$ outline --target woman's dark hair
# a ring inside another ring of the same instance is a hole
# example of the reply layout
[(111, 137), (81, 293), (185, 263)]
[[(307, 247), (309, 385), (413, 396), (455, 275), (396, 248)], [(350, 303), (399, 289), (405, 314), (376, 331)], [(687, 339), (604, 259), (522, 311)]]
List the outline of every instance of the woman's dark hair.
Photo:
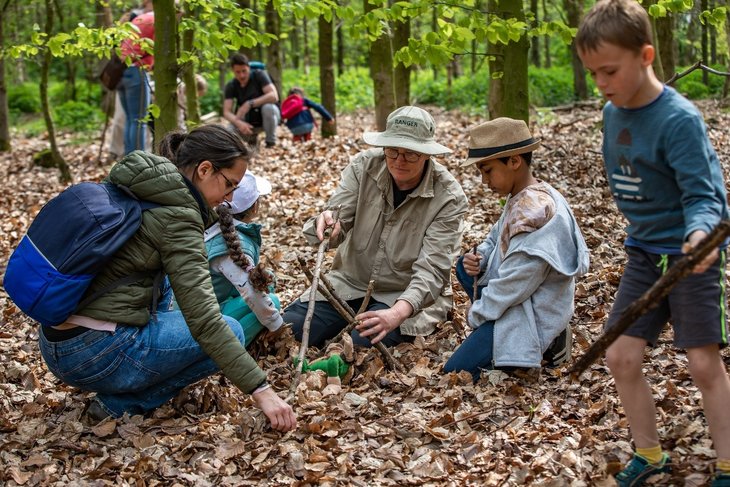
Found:
[(250, 160), (251, 151), (239, 136), (221, 125), (200, 125), (187, 133), (177, 131), (168, 133), (162, 140), (160, 145), (159, 154), (173, 162), (181, 172), (195, 167), (203, 161), (208, 159), (216, 169), (233, 167), (238, 159)]
[(248, 256), (243, 252), (239, 238), (230, 209), (226, 204), (221, 204), (216, 208), (219, 218), (219, 223), (222, 235), (230, 257), (239, 267), (249, 273), (249, 281), (256, 291), (267, 292), (269, 286), (273, 281), (273, 274), (266, 271), (265, 265), (262, 262), (255, 266)]

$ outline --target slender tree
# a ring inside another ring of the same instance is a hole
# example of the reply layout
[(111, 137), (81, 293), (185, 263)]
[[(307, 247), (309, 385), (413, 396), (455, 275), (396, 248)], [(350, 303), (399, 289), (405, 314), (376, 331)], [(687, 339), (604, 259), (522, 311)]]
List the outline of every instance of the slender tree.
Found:
[[(393, 54), (391, 48), (391, 39), (386, 31), (382, 30), (375, 39), (370, 41), (370, 74), (373, 81), (376, 122), (377, 129), (381, 131), (385, 130), (387, 117), (396, 107), (396, 100), (394, 87), (393, 64)], [(375, 9), (368, 0), (364, 0), (364, 10), (366, 14)]]
[[(489, 63), (490, 72), (489, 99), (488, 103), (490, 119), (504, 116), (529, 121), (529, 100), (527, 74), (528, 51), (529, 45), (526, 36), (522, 35), (516, 42), (511, 40), (506, 44), (497, 43), (490, 45), (490, 52), (495, 54)], [(506, 18), (512, 18), (523, 21), (525, 17), (521, 0), (501, 0), (497, 5), (497, 0), (489, 0), (489, 11), (494, 12), (499, 12)]]
[[(48, 138), (50, 146), (50, 152), (44, 157), (48, 159), (48, 165), (57, 167), (60, 171), (60, 181), (66, 183), (71, 182), (72, 178), (68, 165), (59, 151), (56, 139), (54, 123), (51, 115), (48, 94), (48, 82), (50, 66), (52, 58), (52, 54), (50, 48), (46, 47), (43, 51), (39, 89), (43, 114), (48, 134)], [(50, 37), (53, 35), (54, 8), (51, 0), (45, 0), (46, 15), (44, 32)]]
[[(0, 56), (0, 152), (11, 151), (11, 142), (9, 128), (9, 111), (7, 93), (7, 88), (5, 74), (5, 56)], [(0, 46), (5, 46), (5, 35), (4, 31), (5, 15), (12, 0), (3, 0), (0, 6)]]
[[(200, 124), (200, 114), (196, 75), (196, 68), (195, 64), (191, 59), (181, 66), (182, 70), (182, 77), (185, 89), (185, 122), (188, 127), (193, 127)], [(192, 55), (194, 50), (195, 29), (189, 28), (182, 33), (182, 54)], [(185, 12), (185, 16), (191, 19), (195, 19), (197, 15), (197, 7), (188, 5)]]
[[(331, 13), (328, 15), (320, 15), (318, 22), (319, 32), (318, 46), (319, 48), (320, 90), (322, 105), (336, 118), (336, 91), (334, 65), (333, 36), (333, 18)], [(323, 137), (330, 137), (337, 134), (335, 124), (321, 123), (321, 133)]]
[[(266, 3), (265, 10), (265, 16), (266, 32), (273, 35), (275, 37), (266, 48), (266, 59), (267, 71), (271, 78), (277, 90), (281, 90), (282, 84), (282, 62), (281, 47), (279, 39), (280, 35), (280, 21), (279, 14), (274, 5), (274, 0), (272, 0)], [(280, 99), (282, 94), (279, 93)]]
[(656, 32), (658, 40), (657, 46), (662, 65), (662, 70), (664, 74), (664, 79), (669, 79), (676, 73), (676, 57), (675, 52), (676, 50), (674, 37), (675, 19), (673, 13), (666, 16), (655, 19)]
[[(572, 41), (569, 46), (571, 57), (571, 65), (573, 73), (573, 87), (575, 99), (582, 100), (588, 98), (588, 93), (585, 70), (579, 57), (575, 45)], [(581, 13), (584, 6), (583, 0), (564, 0), (564, 8), (566, 13), (569, 27), (578, 28), (582, 17)]]
[[(531, 62), (535, 67), (540, 67), (541, 63), (540, 52), (540, 36), (533, 36), (530, 40), (530, 54)], [(539, 21), (539, 0), (530, 0), (530, 9), (534, 16), (532, 27), (536, 27)]]
[(155, 39), (154, 48), (155, 64), (154, 68), (155, 84), (155, 101), (160, 113), (155, 117), (155, 148), (158, 148), (160, 142), (168, 132), (176, 130), (178, 126), (178, 117), (177, 80), (178, 71), (177, 54), (178, 25), (174, 0), (155, 0), (154, 4), (155, 26)]
[[(410, 81), (411, 67), (407, 66), (402, 63), (397, 63), (394, 68), (394, 86), (397, 107), (410, 105)], [(406, 18), (401, 21), (394, 21), (392, 48), (395, 53), (401, 48), (407, 46), (411, 34), (410, 23), (410, 19)]]

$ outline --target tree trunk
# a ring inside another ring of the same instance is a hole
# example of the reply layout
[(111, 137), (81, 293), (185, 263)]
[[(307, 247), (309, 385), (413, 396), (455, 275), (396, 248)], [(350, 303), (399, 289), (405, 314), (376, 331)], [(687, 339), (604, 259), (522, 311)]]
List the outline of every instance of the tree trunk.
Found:
[[(398, 62), (394, 68), (394, 87), (397, 107), (410, 105), (410, 81), (411, 67)], [(395, 22), (393, 36), (393, 52), (397, 52), (401, 47), (407, 47), (411, 33), (410, 20), (402, 22)]]
[[(549, 68), (553, 65), (552, 64), (550, 49), (550, 38), (547, 34), (544, 38), (543, 47), (544, 45), (544, 67)], [(550, 16), (548, 15), (548, 11), (546, 3), (546, 0), (542, 0), (543, 20), (545, 22), (550, 22)]]
[(664, 77), (659, 79), (670, 79), (676, 72), (675, 44), (674, 37), (674, 30), (675, 20), (673, 14), (670, 13), (667, 17), (657, 18), (655, 21), (659, 55), (661, 59), (662, 69)]
[[(708, 26), (707, 22), (702, 23), (701, 30), (701, 39), (702, 59), (702, 63), (706, 65), (708, 64)], [(702, 70), (702, 81), (707, 87), (709, 84), (709, 78), (707, 70)], [(708, 0), (701, 0), (701, 11), (706, 11), (708, 8)]]
[[(510, 42), (506, 45), (502, 44), (491, 45), (489, 51), (495, 53), (494, 59), (489, 62), (490, 71), (489, 100), (488, 104), (490, 119), (504, 116), (529, 122), (529, 101), (527, 73), (529, 44), (524, 34), (518, 42)], [(521, 0), (501, 0), (498, 5), (496, 0), (489, 0), (489, 10), (493, 12), (499, 11), (505, 18), (513, 18), (523, 22), (525, 18)]]
[[(717, 30), (714, 25), (710, 27), (709, 33), (710, 39), (709, 37), (710, 49), (710, 64), (717, 64)], [(715, 4), (714, 0), (710, 2), (710, 7), (711, 10), (715, 8), (716, 4)]]
[[(726, 12), (725, 27), (725, 31), (727, 47), (730, 52), (730, 8)], [(725, 77), (725, 81), (723, 87), (722, 97), (727, 98), (730, 91), (730, 77)], [(726, 61), (728, 64), (728, 68), (725, 68), (727, 72), (730, 68), (730, 54)], [(726, 0), (726, 5), (730, 6), (729, 0)]]
[[(540, 51), (540, 36), (533, 36), (531, 40), (530, 50), (531, 62), (534, 66), (539, 67), (541, 66)], [(534, 16), (534, 20), (532, 24), (532, 28), (536, 27), (539, 22), (539, 0), (530, 0), (530, 8)]]
[(178, 123), (177, 75), (178, 71), (177, 58), (177, 50), (178, 28), (174, 0), (156, 0), (154, 4), (155, 24), (155, 36), (154, 51), (155, 63), (154, 67), (155, 89), (155, 103), (160, 109), (159, 117), (155, 119), (154, 148), (159, 150), (159, 144), (166, 134), (177, 129)]
[[(333, 25), (334, 17), (328, 22), (323, 15), (318, 19), (319, 37), (319, 60), (321, 101), (325, 109), (336, 118), (336, 92), (334, 66), (333, 33)], [(337, 132), (335, 124), (326, 123), (323, 119), (321, 126), (321, 135), (325, 138), (336, 135)]]
[(343, 23), (341, 22), (335, 26), (337, 42), (337, 75), (340, 76), (344, 73), (345, 69), (345, 43), (343, 31)]
[[(438, 33), (438, 16), (437, 9), (433, 8), (432, 10), (431, 29), (433, 33)], [(432, 68), (433, 80), (437, 80), (439, 76), (438, 66), (432, 63)]]
[[(396, 100), (394, 88), (393, 63), (391, 47), (391, 41), (388, 36), (387, 32), (383, 32), (375, 41), (370, 42), (370, 74), (373, 81), (376, 122), (377, 130), (381, 131), (385, 130), (387, 117), (396, 107)], [(364, 12), (367, 13), (375, 8), (369, 2), (369, 0), (364, 0)]]
[[(200, 114), (197, 85), (195, 73), (195, 66), (193, 62), (189, 61), (186, 65), (182, 66), (182, 75), (185, 91), (185, 120), (179, 120), (179, 124), (183, 124), (189, 129), (200, 124)], [(194, 30), (190, 29), (185, 31), (182, 36), (182, 52), (192, 52), (195, 34)], [(197, 9), (193, 6), (187, 6), (185, 15), (191, 18), (197, 18)]]
[[(49, 48), (44, 49), (41, 67), (41, 76), (39, 88), (43, 115), (48, 133), (48, 137), (50, 146), (50, 156), (52, 165), (59, 168), (60, 172), (60, 181), (64, 183), (72, 182), (72, 179), (69, 168), (59, 151), (55, 135), (55, 130), (50, 110), (48, 95), (48, 79), (52, 55)], [(46, 13), (45, 32), (49, 38), (52, 36), (53, 28), (53, 19), (54, 15), (52, 1), (50, 0), (45, 0)]]
[(295, 17), (292, 21), (293, 23), (292, 27), (289, 33), (291, 50), (292, 51), (289, 56), (290, 61), (289, 64), (290, 67), (298, 71), (300, 67), (301, 60), (300, 53), (300, 34), (298, 22)]
[(307, 76), (310, 71), (311, 59), (310, 54), (307, 17), (303, 17), (302, 20), (303, 37), (304, 55), (304, 72)]
[[(243, 46), (239, 48), (239, 52), (245, 55), (250, 60), (256, 59), (257, 53), (254, 47), (243, 47)], [(248, 10), (252, 10), (251, 0), (238, 0), (238, 4), (240, 8)], [(223, 96), (223, 94), (220, 95)]]
[[(573, 73), (573, 86), (575, 99), (580, 100), (584, 100), (588, 98), (588, 92), (585, 71), (582, 62), (579, 57), (574, 43), (572, 41), (569, 47), (571, 53), (571, 65)], [(583, 0), (564, 0), (564, 7), (568, 21), (568, 26), (574, 28), (578, 28), (581, 20), (584, 4)]]
[(266, 3), (265, 12), (265, 24), (266, 32), (272, 34), (277, 37), (266, 47), (266, 59), (267, 71), (279, 93), (279, 99), (282, 99), (282, 93), (280, 92), (282, 85), (282, 76), (281, 45), (279, 40), (280, 32), (280, 25), (278, 12), (274, 6), (274, 1), (272, 0)]
[[(11, 141), (9, 129), (9, 111), (7, 95), (7, 87), (5, 75), (5, 58), (3, 55), (0, 59), (0, 152), (11, 151)], [(5, 46), (5, 40), (4, 27), (5, 15), (11, 0), (3, 0), (0, 10), (0, 46)]]

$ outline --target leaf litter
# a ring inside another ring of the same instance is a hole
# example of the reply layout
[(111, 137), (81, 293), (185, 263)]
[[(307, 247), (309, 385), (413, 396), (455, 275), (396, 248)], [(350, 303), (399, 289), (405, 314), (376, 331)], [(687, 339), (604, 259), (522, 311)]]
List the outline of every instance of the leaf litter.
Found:
[[(0, 482), (10, 486), (63, 485), (205, 486), (210, 485), (524, 485), (553, 486), (616, 485), (611, 477), (631, 456), (628, 426), (605, 362), (595, 364), (575, 382), (571, 382), (564, 367), (514, 375), (490, 371), (475, 385), (467, 373), (442, 375), (441, 367), (464, 337), (468, 300), (453, 276), (455, 306), (448, 322), (440, 323), (434, 335), (397, 347), (393, 352), (409, 373), (388, 372), (376, 350), (359, 350), (355, 374), (339, 395), (323, 395), (324, 376), (310, 373), (296, 391), (293, 402), (300, 423), (296, 431), (283, 434), (272, 431), (251, 400), (219, 374), (188, 387), (173, 400), (147, 416), (126, 416), (90, 426), (81, 417), (91, 395), (59, 382), (44, 365), (37, 346), (38, 328), (0, 292)], [(622, 247), (626, 222), (616, 209), (607, 187), (601, 159), (601, 122), (598, 108), (539, 113), (533, 131), (543, 140), (533, 163), (534, 173), (560, 190), (571, 205), (591, 251), (591, 269), (576, 285), (573, 356), (580, 355), (601, 333), (626, 260)], [(284, 306), (297, 298), (308, 285), (295, 260), (300, 254), (313, 264), (314, 252), (301, 237), (302, 222), (321, 211), (350, 157), (366, 147), (359, 137), (373, 126), (373, 115), (363, 112), (338, 118), (339, 136), (294, 146), (282, 129), (280, 146), (261, 149), (249, 169), (269, 178), (274, 188), (262, 207), (264, 254), (277, 271), (279, 295)], [(663, 485), (707, 485), (715, 456), (701, 409), (701, 399), (688, 374), (686, 356), (671, 346), (671, 331), (664, 331), (658, 347), (648, 352), (645, 370), (657, 404), (660, 435), (676, 466), (674, 474), (656, 480)], [(8, 257), (43, 204), (63, 189), (56, 170), (33, 167), (32, 154), (46, 147), (46, 140), (15, 138), (12, 153), (0, 155), (0, 272), (4, 273)], [(466, 128), (480, 119), (432, 108), (437, 124), (437, 138), (455, 150), (442, 160), (462, 184), (470, 202), (462, 244), (462, 253), (481, 240), (501, 213), (498, 198), (482, 186), (474, 168), (459, 168), (467, 150)], [(251, 350), (277, 390), (285, 392), (290, 385), (297, 346), (286, 333), (274, 343), (256, 343)], [(70, 134), (60, 134), (61, 146), (76, 181), (104, 179), (112, 163), (95, 161), (98, 144), (74, 145)], [(730, 116), (719, 102), (699, 103), (728, 180)]]

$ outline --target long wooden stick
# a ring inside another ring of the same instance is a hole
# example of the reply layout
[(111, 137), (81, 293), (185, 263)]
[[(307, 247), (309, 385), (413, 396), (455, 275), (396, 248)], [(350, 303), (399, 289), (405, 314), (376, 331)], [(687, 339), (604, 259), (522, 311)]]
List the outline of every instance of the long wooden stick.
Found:
[[(344, 335), (349, 335), (352, 331), (361, 321), (354, 319), (354, 317), (358, 315), (366, 310), (370, 300), (372, 292), (374, 288), (374, 282), (372, 279), (369, 283), (367, 291), (359, 310), (353, 316), (353, 320), (342, 330), (332, 339), (325, 344), (325, 348), (330, 343), (336, 342), (340, 340)], [(341, 315), (344, 317), (346, 315)]]
[(724, 220), (686, 256), (669, 268), (667, 272), (658, 279), (652, 287), (625, 309), (615, 325), (605, 332), (599, 339), (594, 342), (586, 353), (576, 361), (569, 371), (570, 375), (575, 379), (600, 357), (615, 340), (640, 317), (648, 311), (658, 306), (660, 302), (680, 280), (692, 272), (693, 268), (715, 249), (719, 247), (730, 234), (730, 221)]
[[(305, 356), (308, 345), (312, 319), (316, 301), (317, 286), (321, 267), (324, 256), (329, 244), (329, 238), (332, 226), (325, 229), (323, 241), (319, 244), (315, 267), (313, 274), (313, 280), (311, 285), (307, 312), (305, 318), (303, 325), (302, 341), (299, 353), (296, 374), (292, 386), (295, 390), (299, 382), (301, 375)], [(333, 214), (334, 226), (337, 222), (339, 218), (340, 206), (334, 210)]]
[[(477, 275), (473, 276), (473, 290), (472, 303), (473, 303), (477, 300), (478, 296), (478, 279), (479, 275), (477, 274)], [(476, 244), (473, 248), (473, 255), (477, 257), (477, 247)]]
[(339, 296), (334, 289), (334, 287), (331, 283), (326, 274), (322, 274), (320, 277), (321, 282), (325, 285), (330, 294), (334, 297), (347, 312), (353, 316), (357, 314), (349, 305), (346, 301)]

